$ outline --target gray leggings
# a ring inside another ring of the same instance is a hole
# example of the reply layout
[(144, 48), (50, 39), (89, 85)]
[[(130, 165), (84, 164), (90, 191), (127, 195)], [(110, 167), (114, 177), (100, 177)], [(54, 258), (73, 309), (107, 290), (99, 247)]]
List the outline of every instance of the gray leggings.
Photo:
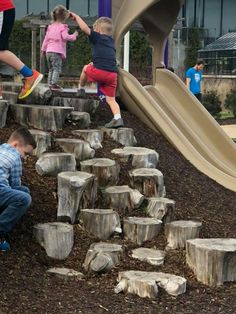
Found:
[(46, 55), (48, 66), (49, 71), (48, 76), (48, 84), (52, 85), (57, 83), (59, 79), (60, 74), (62, 70), (62, 59), (60, 54), (51, 52), (48, 52)]

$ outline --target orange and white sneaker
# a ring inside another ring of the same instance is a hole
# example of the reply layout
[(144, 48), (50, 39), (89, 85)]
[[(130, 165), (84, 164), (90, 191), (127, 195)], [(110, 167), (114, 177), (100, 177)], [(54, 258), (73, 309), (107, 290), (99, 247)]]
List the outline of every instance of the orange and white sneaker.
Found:
[(43, 74), (35, 70), (33, 70), (33, 75), (24, 79), (25, 80), (24, 85), (18, 97), (19, 99), (23, 99), (30, 95), (35, 88), (41, 81), (43, 78)]

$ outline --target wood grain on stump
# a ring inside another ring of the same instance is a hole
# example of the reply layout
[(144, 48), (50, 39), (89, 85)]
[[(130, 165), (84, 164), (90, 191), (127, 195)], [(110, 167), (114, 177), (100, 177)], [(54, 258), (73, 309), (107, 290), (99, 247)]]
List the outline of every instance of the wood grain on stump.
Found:
[(45, 84), (41, 83), (37, 85), (33, 91), (25, 100), (27, 104), (28, 104), (47, 105), (52, 96), (52, 92), (48, 84)]
[(10, 104), (8, 105), (13, 105), (17, 104), (18, 98), (18, 93), (10, 91), (2, 91), (3, 99), (7, 101)]
[(99, 101), (98, 100), (90, 99), (70, 98), (62, 97), (55, 97), (52, 102), (53, 106), (73, 107), (75, 111), (91, 113), (95, 113), (99, 105)]
[(7, 114), (9, 106), (8, 102), (5, 100), (0, 100), (0, 128), (1, 128), (5, 127), (7, 118)]
[(158, 249), (142, 248), (139, 248), (132, 250), (132, 257), (141, 261), (147, 262), (148, 263), (152, 265), (159, 266), (163, 265), (165, 257), (165, 251), (157, 250)]
[(125, 146), (135, 146), (137, 143), (136, 139), (134, 135), (134, 130), (130, 128), (124, 128), (114, 129), (102, 128), (102, 129), (105, 133), (108, 136), (115, 141)]
[(82, 112), (74, 111), (70, 114), (70, 120), (74, 123), (81, 129), (85, 129), (89, 128), (89, 127), (91, 123), (90, 114), (86, 112)]
[(9, 91), (17, 93), (20, 93), (21, 90), (23, 85), (20, 83), (13, 82), (1, 81), (0, 84), (0, 88), (4, 91)]
[(33, 136), (37, 144), (37, 146), (35, 150), (34, 148), (33, 155), (39, 157), (44, 153), (48, 151), (52, 146), (52, 141), (51, 134), (47, 132), (33, 129), (29, 129), (30, 132)]
[(148, 198), (147, 212), (149, 216), (150, 216), (163, 221), (163, 225), (164, 224), (171, 222), (173, 219), (175, 207), (175, 201), (165, 198), (159, 198), (153, 197), (155, 198)]
[(92, 148), (96, 150), (102, 148), (103, 135), (103, 131), (94, 129), (90, 129), (86, 130), (74, 130), (73, 133), (74, 134), (79, 136), (89, 143)]

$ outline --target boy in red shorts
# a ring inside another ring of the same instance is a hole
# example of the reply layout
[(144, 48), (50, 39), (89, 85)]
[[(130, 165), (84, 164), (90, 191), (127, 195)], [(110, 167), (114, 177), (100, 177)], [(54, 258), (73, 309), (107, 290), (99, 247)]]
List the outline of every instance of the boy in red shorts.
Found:
[(74, 13), (71, 13), (71, 18), (75, 20), (83, 32), (88, 35), (93, 47), (92, 56), (92, 63), (84, 67), (80, 79), (80, 85), (78, 94), (79, 98), (85, 96), (85, 86), (87, 82), (98, 82), (101, 91), (106, 97), (106, 101), (110, 107), (114, 117), (110, 122), (105, 125), (106, 128), (118, 128), (124, 125), (119, 106), (115, 99), (117, 83), (117, 73), (118, 71), (116, 63), (116, 51), (113, 38), (112, 37), (112, 21), (110, 18), (104, 17), (99, 18), (95, 23), (92, 31), (88, 26), (80, 17)]
[(15, 16), (15, 8), (12, 0), (0, 0), (0, 61), (6, 63), (21, 73), (24, 77), (25, 81), (22, 90), (19, 95), (19, 99), (23, 99), (27, 97), (33, 90), (42, 79), (43, 75), (37, 71), (29, 68), (19, 59), (11, 52), (8, 49), (8, 43), (11, 32), (14, 24)]

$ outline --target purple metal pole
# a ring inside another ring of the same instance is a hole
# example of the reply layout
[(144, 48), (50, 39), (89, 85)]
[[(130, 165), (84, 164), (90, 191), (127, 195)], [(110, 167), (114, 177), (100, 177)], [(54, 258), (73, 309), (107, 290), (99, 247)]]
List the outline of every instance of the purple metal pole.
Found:
[(169, 45), (168, 40), (167, 40), (165, 48), (164, 57), (164, 59), (165, 67), (168, 68), (168, 64), (169, 52)]
[(98, 13), (99, 17), (103, 16), (111, 18), (112, 16), (112, 0), (99, 0), (99, 8), (98, 6), (99, 11)]

